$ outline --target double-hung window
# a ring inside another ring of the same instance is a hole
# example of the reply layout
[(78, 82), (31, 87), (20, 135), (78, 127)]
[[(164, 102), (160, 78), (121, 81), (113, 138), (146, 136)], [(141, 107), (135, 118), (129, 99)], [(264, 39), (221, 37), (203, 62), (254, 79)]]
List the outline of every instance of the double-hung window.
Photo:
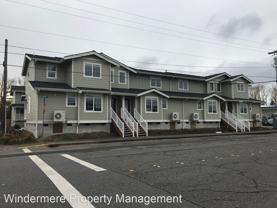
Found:
[(102, 112), (102, 96), (100, 95), (85, 95), (85, 112)]
[(248, 108), (246, 103), (240, 103), (240, 113), (243, 114), (247, 114), (248, 112)]
[(214, 87), (215, 83), (214, 82), (210, 82), (209, 84), (209, 88), (211, 92), (214, 92), (215, 90), (215, 85)]
[(47, 67), (47, 78), (50, 79), (57, 79), (57, 65), (55, 64), (48, 64)]
[(110, 74), (110, 79), (111, 83), (114, 83), (114, 69), (111, 69)]
[(167, 109), (168, 107), (168, 100), (164, 98), (162, 98), (162, 107), (163, 109)]
[(161, 88), (162, 84), (162, 82), (160, 78), (151, 78), (150, 81), (150, 87), (157, 88)]
[(189, 84), (188, 80), (179, 80), (178, 82), (178, 86), (179, 90), (184, 90), (185, 91), (189, 90)]
[(239, 92), (243, 92), (244, 90), (244, 83), (237, 83), (237, 88)]
[(95, 78), (96, 78), (100, 79), (102, 75), (101, 74), (101, 64), (89, 63), (84, 63), (84, 66), (83, 71), (84, 77)]
[(158, 98), (156, 97), (146, 97), (145, 100), (145, 104), (146, 112), (151, 113), (157, 113), (159, 111), (158, 108)]
[(209, 100), (207, 101), (208, 109), (208, 113), (211, 114), (217, 114), (217, 101), (215, 100)]
[(203, 110), (203, 102), (201, 100), (197, 102), (197, 110)]
[(127, 73), (124, 71), (120, 71), (118, 72), (119, 74), (119, 83), (122, 84), (126, 84), (127, 82)]
[(217, 91), (220, 92), (221, 92), (221, 83), (217, 83), (216, 85), (217, 87)]
[(74, 95), (67, 95), (66, 106), (69, 107), (76, 107), (77, 105), (76, 96)]

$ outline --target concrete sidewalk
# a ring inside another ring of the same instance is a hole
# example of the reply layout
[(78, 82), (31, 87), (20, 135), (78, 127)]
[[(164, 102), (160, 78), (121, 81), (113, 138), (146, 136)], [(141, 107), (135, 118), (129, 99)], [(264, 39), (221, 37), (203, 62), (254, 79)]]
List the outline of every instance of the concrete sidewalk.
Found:
[(69, 145), (91, 144), (108, 143), (122, 142), (143, 141), (153, 140), (170, 139), (194, 138), (197, 137), (223, 136), (238, 135), (251, 135), (266, 134), (277, 133), (277, 130), (260, 130), (262, 131), (244, 132), (240, 132), (214, 133), (210, 133), (190, 134), (168, 135), (163, 135), (139, 137), (128, 137), (124, 138), (120, 137), (110, 138), (100, 138), (88, 140), (70, 141), (51, 142), (43, 144), (49, 147), (55, 147)]

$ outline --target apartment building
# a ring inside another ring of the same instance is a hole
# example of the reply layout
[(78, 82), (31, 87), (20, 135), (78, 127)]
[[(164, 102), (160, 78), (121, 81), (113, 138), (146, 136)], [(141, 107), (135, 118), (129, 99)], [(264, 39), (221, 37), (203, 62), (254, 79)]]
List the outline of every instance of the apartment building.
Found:
[[(151, 71), (132, 68), (102, 53), (91, 51), (88, 52), (70, 55), (63, 57), (52, 57), (28, 54), (25, 55), (22, 74), (25, 78), (25, 94), (24, 99), (25, 128), (33, 132), (36, 137), (62, 133), (110, 132), (112, 126), (123, 137), (148, 135), (148, 131), (152, 129), (170, 129), (203, 128), (218, 128), (223, 123), (236, 131), (250, 131), (251, 127), (261, 125), (260, 119), (261, 115), (260, 101), (249, 98), (249, 86), (254, 82), (242, 74), (234, 76), (224, 72), (207, 76), (198, 76), (178, 73)], [(13, 95), (17, 96), (16, 91)]]

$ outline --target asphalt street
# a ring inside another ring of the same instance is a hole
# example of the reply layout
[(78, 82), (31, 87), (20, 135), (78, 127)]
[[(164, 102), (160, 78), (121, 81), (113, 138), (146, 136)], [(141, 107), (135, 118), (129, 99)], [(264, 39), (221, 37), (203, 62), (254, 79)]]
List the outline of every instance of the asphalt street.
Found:
[[(167, 140), (97, 144), (41, 149), (33, 147), (29, 147), (21, 150), (24, 155), (20, 156), (5, 156), (0, 158), (0, 207), (55, 207), (94, 208), (110, 207), (115, 208), (136, 207), (193, 208), (197, 207), (218, 208), (232, 207), (255, 208), (272, 208), (277, 206), (277, 134), (268, 134), (266, 135), (249, 135), (201, 138), (172, 139)], [(16, 196), (42, 196), (65, 197), (65, 201), (23, 203), (9, 202), (5, 201), (8, 194)], [(175, 198), (175, 202), (155, 202), (147, 204), (149, 197), (156, 198), (170, 199)], [(140, 197), (144, 200), (128, 202), (128, 196), (138, 199)], [(115, 199), (124, 196), (125, 202)], [(32, 151), (33, 155), (28, 155), (28, 151)], [(181, 195), (181, 202), (176, 200)], [(43, 151), (37, 155), (36, 151)], [(107, 197), (111, 197), (110, 204)]]

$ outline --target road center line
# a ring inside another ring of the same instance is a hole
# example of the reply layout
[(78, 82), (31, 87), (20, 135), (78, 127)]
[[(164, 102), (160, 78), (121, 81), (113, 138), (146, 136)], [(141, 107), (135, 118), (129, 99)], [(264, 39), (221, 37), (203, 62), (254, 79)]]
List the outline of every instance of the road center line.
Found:
[[(27, 157), (29, 157), (42, 171), (53, 183), (57, 188), (60, 191), (71, 206), (73, 208), (95, 208), (89, 201), (62, 176), (50, 166), (40, 158), (35, 155), (31, 155)], [(27, 148), (25, 148), (22, 150), (26, 153), (31, 153), (32, 151)]]
[(60, 154), (64, 157), (71, 160), (84, 166), (97, 172), (106, 171), (106, 169), (100, 167), (90, 163), (77, 158), (68, 154)]

